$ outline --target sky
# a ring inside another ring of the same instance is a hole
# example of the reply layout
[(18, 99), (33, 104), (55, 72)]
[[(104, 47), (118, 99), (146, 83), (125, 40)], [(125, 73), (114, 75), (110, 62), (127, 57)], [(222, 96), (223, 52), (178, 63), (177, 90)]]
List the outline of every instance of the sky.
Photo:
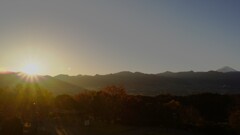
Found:
[(178, 72), (179, 71), (204, 71), (215, 70), (224, 66), (230, 66), (240, 71), (240, 7), (240, 1), (236, 0), (0, 0), (0, 71), (21, 71), (26, 65), (33, 64), (38, 65), (39, 70), (39, 74), (49, 75), (66, 74), (73, 75), (84, 74), (89, 75), (115, 73), (115, 72), (126, 71), (150, 73), (158, 73), (168, 71)]

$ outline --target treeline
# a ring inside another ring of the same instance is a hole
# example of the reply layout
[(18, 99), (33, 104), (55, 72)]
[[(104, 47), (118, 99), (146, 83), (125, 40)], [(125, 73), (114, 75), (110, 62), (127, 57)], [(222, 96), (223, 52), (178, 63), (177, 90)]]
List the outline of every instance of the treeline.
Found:
[(117, 123), (136, 126), (160, 126), (168, 128), (178, 128), (188, 130), (192, 130), (213, 133), (224, 133), (228, 134), (230, 133), (239, 132), (240, 128), (240, 95), (224, 95), (208, 93), (188, 96), (181, 96), (161, 95), (153, 97), (138, 95), (128, 95), (123, 87), (113, 86), (109, 86), (97, 91), (90, 91), (73, 96), (63, 95), (57, 96), (55, 100), (56, 107), (62, 110), (77, 110), (81, 116), (85, 117), (93, 118), (94, 121), (103, 121), (111, 123)]
[(52, 118), (70, 116), (75, 117), (74, 120), (90, 120), (91, 123), (98, 122), (121, 124), (135, 126), (160, 126), (164, 128), (176, 128), (200, 132), (217, 133), (225, 133), (227, 134), (240, 132), (240, 95), (230, 95), (210, 94), (210, 93), (186, 96), (159, 95), (159, 96), (152, 97), (140, 95), (128, 95), (123, 87), (114, 86), (110, 86), (103, 88), (98, 91), (87, 91), (73, 96), (67, 95), (62, 95), (54, 96), (46, 90), (42, 89), (36, 83), (29, 86), (19, 86), (11, 90), (0, 90), (0, 123), (3, 123), (6, 118), (14, 115), (19, 117), (23, 121), (43, 120), (48, 118)]

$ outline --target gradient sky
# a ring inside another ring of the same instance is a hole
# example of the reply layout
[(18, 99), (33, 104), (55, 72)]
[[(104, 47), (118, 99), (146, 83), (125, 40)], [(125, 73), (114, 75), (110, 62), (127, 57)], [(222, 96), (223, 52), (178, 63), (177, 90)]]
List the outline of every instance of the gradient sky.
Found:
[(41, 65), (41, 74), (57, 75), (58, 74), (68, 74), (72, 75), (83, 74), (104, 74), (122, 71), (138, 71), (148, 73), (157, 73), (167, 71), (185, 71), (189, 70), (202, 71), (215, 70), (223, 66), (230, 66), (240, 71), (240, 0), (0, 0), (0, 70), (4, 71), (6, 70), (19, 71), (24, 64), (33, 62)]

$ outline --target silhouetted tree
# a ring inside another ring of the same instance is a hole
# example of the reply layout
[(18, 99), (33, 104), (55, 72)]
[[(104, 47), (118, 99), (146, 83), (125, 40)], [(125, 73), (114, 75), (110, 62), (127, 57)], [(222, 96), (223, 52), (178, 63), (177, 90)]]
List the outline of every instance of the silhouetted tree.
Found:
[(191, 126), (200, 127), (204, 125), (204, 120), (200, 114), (200, 113), (196, 108), (192, 107), (183, 107), (181, 110), (180, 116), (183, 123), (183, 124)]
[(56, 97), (55, 100), (55, 104), (57, 108), (65, 110), (69, 110), (76, 109), (77, 107), (77, 102), (73, 99), (74, 98), (68, 95), (60, 95)]
[(78, 105), (77, 106), (78, 109), (80, 113), (84, 115), (85, 116), (93, 115), (93, 112), (92, 103), (97, 93), (96, 91), (85, 91), (87, 92), (80, 93), (75, 96), (75, 99)]
[(229, 119), (229, 123), (230, 127), (234, 129), (235, 130), (240, 133), (240, 109), (235, 109), (237, 110), (233, 110), (230, 114)]
[(12, 117), (10, 118), (6, 118), (3, 122), (2, 127), (2, 131), (1, 135), (23, 135), (23, 127), (22, 123), (20, 119), (16, 117)]

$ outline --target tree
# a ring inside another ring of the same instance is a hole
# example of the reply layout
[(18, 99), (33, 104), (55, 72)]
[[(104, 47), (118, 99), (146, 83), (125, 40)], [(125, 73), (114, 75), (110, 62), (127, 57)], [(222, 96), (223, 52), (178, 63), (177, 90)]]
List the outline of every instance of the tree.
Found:
[(181, 119), (183, 123), (183, 124), (193, 126), (199, 127), (202, 126), (204, 121), (199, 112), (196, 108), (192, 107), (185, 107), (181, 109), (181, 114), (180, 112)]
[(55, 100), (55, 104), (58, 109), (69, 110), (76, 109), (77, 104), (76, 102), (71, 96), (67, 95), (60, 95), (56, 97)]
[(240, 133), (240, 109), (236, 109), (234, 110), (230, 113), (229, 120), (229, 126), (234, 129)]
[(87, 92), (79, 93), (79, 94), (75, 96), (75, 99), (78, 105), (78, 108), (79, 112), (87, 116), (88, 115), (92, 114), (93, 113), (92, 104), (93, 101), (97, 93), (96, 91), (85, 91)]

